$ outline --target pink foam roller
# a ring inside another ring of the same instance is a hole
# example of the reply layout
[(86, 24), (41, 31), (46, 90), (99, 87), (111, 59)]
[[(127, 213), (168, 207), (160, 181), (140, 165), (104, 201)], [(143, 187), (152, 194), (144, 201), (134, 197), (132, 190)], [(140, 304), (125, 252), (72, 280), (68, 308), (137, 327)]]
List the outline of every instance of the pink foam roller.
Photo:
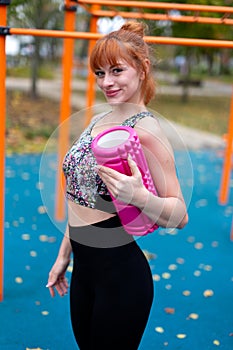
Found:
[[(127, 126), (116, 126), (101, 133), (96, 137), (94, 139), (92, 143), (92, 149), (98, 164), (109, 167), (119, 172), (130, 176), (131, 172), (127, 160), (129, 154), (132, 158), (136, 163), (141, 173), (144, 185), (149, 191), (156, 195), (157, 193), (151, 176), (149, 170), (139, 139), (134, 129)], [(120, 218), (121, 222), (125, 229), (130, 234), (139, 236), (141, 235), (145, 235), (152, 232), (158, 228), (158, 225), (156, 224), (138, 208), (132, 205), (123, 202), (116, 199), (112, 195), (112, 199)]]

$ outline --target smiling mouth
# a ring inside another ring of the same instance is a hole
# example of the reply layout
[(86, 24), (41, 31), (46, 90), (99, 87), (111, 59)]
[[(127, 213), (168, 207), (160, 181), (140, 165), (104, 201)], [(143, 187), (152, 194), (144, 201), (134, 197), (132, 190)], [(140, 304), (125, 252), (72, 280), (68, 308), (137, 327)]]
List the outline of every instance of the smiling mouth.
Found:
[(110, 91), (105, 91), (105, 95), (108, 97), (113, 97), (117, 95), (120, 90), (112, 90)]

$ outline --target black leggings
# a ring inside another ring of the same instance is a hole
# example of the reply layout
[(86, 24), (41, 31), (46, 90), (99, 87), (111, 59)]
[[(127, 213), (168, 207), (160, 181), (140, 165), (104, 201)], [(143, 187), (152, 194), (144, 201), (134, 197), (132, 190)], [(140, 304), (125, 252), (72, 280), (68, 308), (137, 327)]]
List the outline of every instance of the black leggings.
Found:
[[(114, 246), (110, 248), (102, 248), (84, 245), (76, 241), (80, 232), (87, 235), (94, 232), (97, 237), (108, 227), (107, 231), (111, 232), (110, 226), (116, 223), (117, 218), (112, 218), (101, 223), (100, 226), (98, 224), (82, 227), (70, 227), (71, 242), (73, 251), (74, 263), (71, 281), (70, 296), (71, 320), (74, 334), (78, 345), (81, 350), (134, 350), (138, 349), (142, 336), (148, 320), (153, 298), (153, 283), (150, 268), (146, 259), (143, 253), (138, 246), (132, 239), (127, 244)], [(124, 228), (118, 227), (119, 234), (123, 236), (128, 234), (122, 232)]]

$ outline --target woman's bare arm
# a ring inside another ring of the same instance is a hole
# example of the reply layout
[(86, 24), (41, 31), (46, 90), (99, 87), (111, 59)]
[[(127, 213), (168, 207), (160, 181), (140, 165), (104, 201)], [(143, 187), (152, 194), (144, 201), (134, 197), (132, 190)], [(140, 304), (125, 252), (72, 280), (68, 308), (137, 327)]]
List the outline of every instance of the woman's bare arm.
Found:
[(182, 228), (188, 222), (188, 217), (185, 203), (181, 191), (175, 168), (173, 152), (168, 141), (161, 131), (156, 121), (151, 118), (145, 118), (147, 122), (137, 126), (137, 132), (139, 136), (157, 192), (158, 196), (154, 195), (147, 190), (143, 184), (141, 174), (135, 162), (131, 158), (128, 161), (133, 176), (128, 176), (119, 173), (111, 169), (104, 167), (99, 167), (99, 174), (114, 197), (126, 203), (129, 203), (138, 207), (149, 217), (160, 226), (165, 227), (175, 227)]

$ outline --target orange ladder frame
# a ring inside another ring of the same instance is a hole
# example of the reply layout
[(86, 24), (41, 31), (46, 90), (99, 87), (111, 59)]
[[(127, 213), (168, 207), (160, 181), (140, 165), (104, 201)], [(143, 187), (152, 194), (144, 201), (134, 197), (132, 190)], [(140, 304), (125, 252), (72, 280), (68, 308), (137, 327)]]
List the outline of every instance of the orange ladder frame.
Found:
[[(208, 6), (189, 4), (181, 4), (141, 1), (120, 1), (92, 0), (64, 0), (65, 15), (64, 24), (64, 31), (32, 29), (16, 28), (7, 28), (7, 7), (10, 3), (10, 0), (0, 0), (0, 111), (2, 118), (0, 126), (0, 188), (1, 192), (0, 205), (0, 222), (2, 226), (0, 229), (0, 302), (3, 298), (4, 225), (5, 175), (4, 177), (5, 163), (6, 99), (6, 65), (5, 42), (5, 36), (10, 34), (55, 37), (64, 39), (62, 63), (62, 91), (60, 109), (60, 128), (58, 144), (58, 163), (60, 167), (64, 155), (68, 147), (69, 132), (65, 122), (70, 115), (70, 103), (71, 81), (74, 46), (74, 39), (84, 39), (89, 40), (89, 54), (96, 39), (102, 37), (97, 32), (97, 21), (99, 17), (112, 17), (117, 14), (125, 18), (132, 18), (156, 20), (178, 21), (192, 23), (202, 23), (232, 25), (233, 19), (229, 18), (233, 13), (233, 8), (224, 6)], [(161, 44), (214, 47), (223, 48), (233, 48), (233, 41), (177, 38), (146, 36), (145, 41), (152, 43)], [(75, 8), (79, 5), (86, 9), (91, 15), (91, 33), (75, 32)], [(57, 179), (56, 219), (63, 220), (65, 210), (63, 193), (64, 179), (59, 171)], [(88, 86), (86, 94), (86, 102), (88, 111), (93, 104), (95, 97), (95, 84), (93, 74), (88, 74)], [(186, 11), (193, 12), (193, 16), (184, 14), (177, 17), (173, 16), (171, 11), (175, 9), (181, 12)], [(200, 15), (204, 12), (213, 13), (221, 13), (223, 17), (219, 18), (205, 17)], [(139, 10), (134, 12), (126, 12), (116, 9), (120, 6), (127, 6)], [(144, 13), (143, 8), (164, 10), (165, 13)], [(231, 123), (228, 135), (228, 144), (233, 137), (233, 128)], [(226, 172), (229, 178), (229, 166), (226, 166)], [(230, 160), (226, 150), (225, 160)], [(88, 123), (91, 114), (87, 114), (87, 121)], [(101, 6), (105, 6), (107, 9), (102, 10)], [(229, 120), (233, 120), (232, 112)], [(225, 186), (228, 181), (224, 181)]]
[[(1, 193), (0, 204), (0, 226), (1, 224), (0, 233), (0, 302), (3, 298), (3, 272), (4, 263), (4, 223), (5, 215), (4, 217), (5, 209), (5, 137), (6, 113), (6, 89), (5, 85), (6, 75), (6, 66), (5, 43), (5, 35), (0, 35), (0, 104), (1, 112), (0, 135), (0, 188)], [(0, 26), (6, 27), (7, 22), (7, 4), (1, 5), (0, 3)]]
[[(228, 127), (228, 131), (226, 139), (226, 144), (224, 157), (222, 175), (219, 194), (219, 203), (223, 205), (227, 203), (228, 202), (230, 183), (232, 167), (233, 163), (232, 164), (233, 148), (233, 90), (232, 92), (232, 96), (231, 100), (230, 113)], [(233, 221), (232, 219), (232, 224), (230, 236), (230, 239), (233, 240)]]

